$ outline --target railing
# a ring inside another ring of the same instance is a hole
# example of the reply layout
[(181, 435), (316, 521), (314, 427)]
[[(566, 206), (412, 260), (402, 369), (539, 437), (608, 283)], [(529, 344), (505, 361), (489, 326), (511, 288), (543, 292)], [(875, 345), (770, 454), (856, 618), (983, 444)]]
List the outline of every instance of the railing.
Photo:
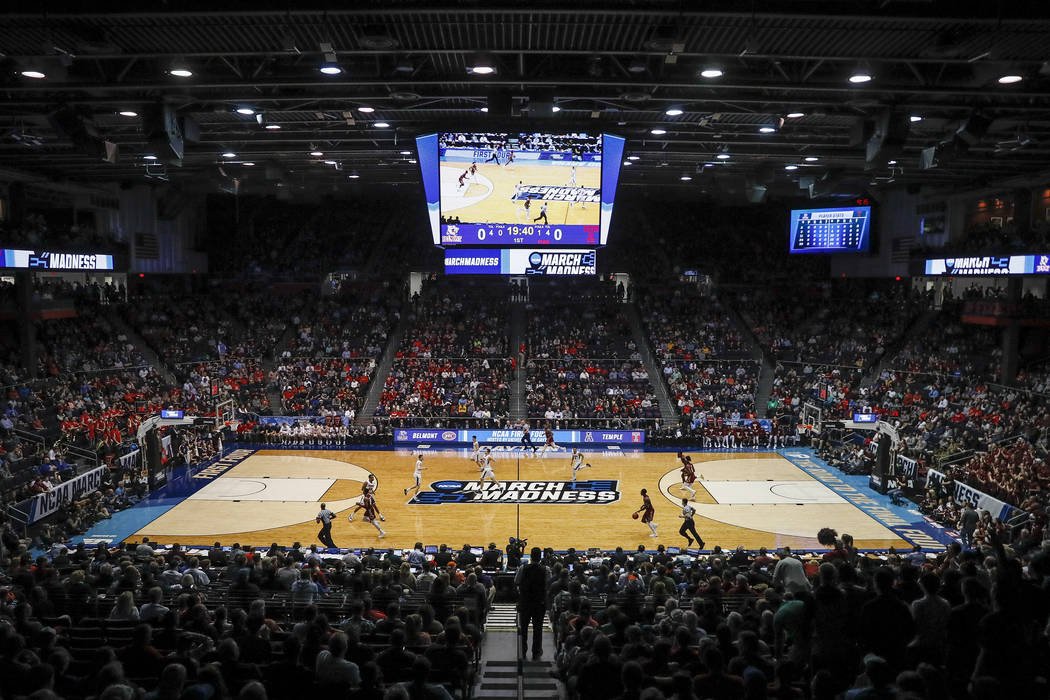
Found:
[(11, 430), (15, 435), (23, 439), (41, 446), (43, 448), (46, 444), (45, 438), (38, 434), (18, 428)]

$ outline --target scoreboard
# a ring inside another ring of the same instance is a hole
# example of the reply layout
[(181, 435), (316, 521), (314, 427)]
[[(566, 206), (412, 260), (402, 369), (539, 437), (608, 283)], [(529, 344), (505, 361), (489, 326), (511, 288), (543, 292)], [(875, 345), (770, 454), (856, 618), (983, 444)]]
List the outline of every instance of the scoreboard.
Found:
[(857, 206), (846, 208), (835, 208), (796, 210), (791, 210), (790, 253), (864, 252), (869, 251), (871, 210), (871, 206)]

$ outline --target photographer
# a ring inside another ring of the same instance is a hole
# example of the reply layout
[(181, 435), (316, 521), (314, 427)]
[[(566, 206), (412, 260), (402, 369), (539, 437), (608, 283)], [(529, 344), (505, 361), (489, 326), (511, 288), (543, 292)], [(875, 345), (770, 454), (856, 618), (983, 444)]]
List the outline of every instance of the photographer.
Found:
[(507, 559), (507, 569), (517, 569), (520, 565), (521, 560), (524, 554), (524, 549), (527, 544), (527, 539), (517, 539), (512, 536), (509, 540), (506, 551)]

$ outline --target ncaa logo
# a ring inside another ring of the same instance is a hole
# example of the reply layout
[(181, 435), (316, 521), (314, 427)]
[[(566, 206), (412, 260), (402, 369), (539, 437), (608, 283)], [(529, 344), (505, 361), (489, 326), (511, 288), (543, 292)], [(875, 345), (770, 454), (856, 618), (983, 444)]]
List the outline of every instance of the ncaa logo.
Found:
[(397, 440), (407, 440), (408, 438), (408, 432), (403, 430), (397, 432)]
[(464, 483), (460, 481), (447, 480), (447, 481), (432, 482), (431, 487), (434, 491), (446, 493), (459, 491), (463, 488)]
[(946, 267), (950, 268), (954, 267), (955, 263), (955, 259), (945, 259), (945, 263)]
[(542, 261), (542, 254), (538, 252), (532, 252), (529, 257), (529, 264), (534, 267), (538, 267)]
[(445, 441), (455, 441), (459, 435), (454, 431), (444, 431), (441, 436), (441, 439)]

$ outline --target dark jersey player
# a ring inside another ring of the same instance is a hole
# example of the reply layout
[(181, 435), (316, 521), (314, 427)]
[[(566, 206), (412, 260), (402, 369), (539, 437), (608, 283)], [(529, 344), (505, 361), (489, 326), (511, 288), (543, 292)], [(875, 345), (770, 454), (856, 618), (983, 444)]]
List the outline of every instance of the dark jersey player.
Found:
[(646, 489), (641, 489), (640, 493), (643, 499), (643, 504), (635, 513), (641, 513), (641, 522), (647, 525), (651, 531), (650, 537), (658, 537), (657, 528), (657, 523), (654, 522), (655, 513), (655, 509), (648, 494)]

